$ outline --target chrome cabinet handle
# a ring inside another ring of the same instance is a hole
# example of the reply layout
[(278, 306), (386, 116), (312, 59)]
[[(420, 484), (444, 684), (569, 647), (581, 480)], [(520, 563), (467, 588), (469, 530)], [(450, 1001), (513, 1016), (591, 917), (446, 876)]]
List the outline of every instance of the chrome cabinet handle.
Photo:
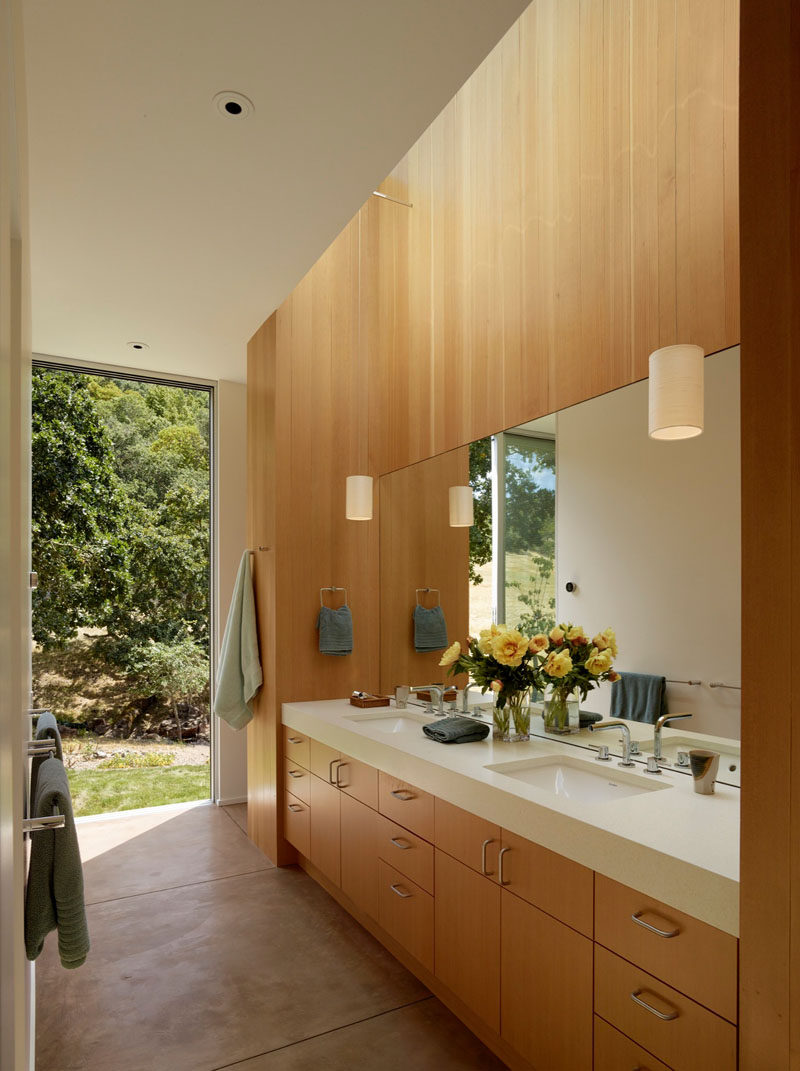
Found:
[(333, 766), (336, 764), (341, 762), (342, 760), (338, 759), (334, 759), (329, 762), (329, 783), (335, 786), (338, 782), (334, 780), (333, 771)]
[(391, 795), (401, 801), (405, 802), (415, 798), (415, 794), (407, 790), (396, 789), (391, 791)]
[(295, 812), (299, 812), (303, 810), (303, 809), (300, 805), (296, 804), (289, 804), (288, 806), (291, 811)]
[(413, 894), (401, 891), (401, 888), (398, 883), (395, 883), (390, 885), (391, 890), (397, 895), (402, 898), (411, 898)]
[(511, 883), (504, 879), (504, 857), (507, 852), (511, 851), (510, 847), (505, 847), (500, 850), (498, 857), (498, 881), (500, 885), (507, 885)]
[(402, 838), (395, 837), (391, 837), (390, 842), (396, 847), (403, 850), (407, 850), (411, 848), (411, 844), (407, 842), (404, 842)]
[(647, 930), (663, 938), (673, 938), (679, 935), (681, 931), (679, 927), (669, 931), (660, 929), (644, 921), (640, 916), (644, 914), (647, 908), (631, 915), (631, 920)]
[(483, 841), (481, 848), (481, 870), (484, 876), (492, 876), (494, 872), (487, 871), (487, 861), (486, 854), (488, 845), (493, 842), (494, 838), (488, 838)]
[(654, 1015), (662, 1021), (671, 1021), (676, 1019), (680, 1016), (678, 1010), (674, 1010), (668, 1014), (660, 1011), (640, 998), (640, 994), (647, 991), (642, 989), (638, 989), (630, 993), (631, 999), (638, 1005)]
[(288, 772), (291, 777), (296, 779), (298, 778), (302, 778), (303, 774), (301, 771), (295, 770), (289, 770)]
[(343, 784), (340, 778), (342, 768), (346, 768), (348, 764), (347, 762), (342, 760), (339, 764), (336, 769), (336, 779), (335, 781), (336, 787), (341, 788), (347, 787), (348, 783), (346, 782)]
[(298, 744), (303, 742), (303, 738), (301, 737), (289, 737), (288, 739), (290, 743), (294, 744)]

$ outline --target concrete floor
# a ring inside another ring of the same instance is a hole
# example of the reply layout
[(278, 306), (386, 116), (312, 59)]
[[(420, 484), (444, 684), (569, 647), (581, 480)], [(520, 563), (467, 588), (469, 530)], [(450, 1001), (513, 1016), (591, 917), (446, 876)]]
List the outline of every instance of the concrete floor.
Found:
[(51, 934), (37, 963), (37, 1071), (282, 1071), (349, 1071), (356, 1066), (369, 1071), (496, 1069), (504, 1067), (428, 991), (298, 868), (276, 869), (244, 835), (245, 805), (225, 809), (202, 806), (79, 824), (92, 948), (84, 967), (68, 972), (59, 966), (55, 934)]

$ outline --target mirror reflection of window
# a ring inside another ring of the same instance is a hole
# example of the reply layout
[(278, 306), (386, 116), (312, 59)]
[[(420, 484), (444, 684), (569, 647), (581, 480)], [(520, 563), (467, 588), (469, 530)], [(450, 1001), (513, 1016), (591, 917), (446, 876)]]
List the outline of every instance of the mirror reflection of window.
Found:
[(547, 418), (499, 435), (474, 442), (470, 448), (470, 478), (475, 498), (475, 523), (470, 533), (470, 634), (475, 635), (491, 621), (504, 622), (528, 635), (552, 629), (555, 616), (555, 493), (556, 487), (555, 418)]

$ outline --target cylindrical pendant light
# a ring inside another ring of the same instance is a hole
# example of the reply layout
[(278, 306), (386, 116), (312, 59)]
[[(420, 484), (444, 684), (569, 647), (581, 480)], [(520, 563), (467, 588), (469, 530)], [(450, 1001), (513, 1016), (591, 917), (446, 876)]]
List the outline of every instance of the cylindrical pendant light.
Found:
[(651, 438), (662, 440), (675, 440), (693, 437), (702, 433), (704, 417), (704, 352), (701, 347), (689, 344), (680, 344), (663, 347), (653, 352), (649, 359), (649, 434)]
[(474, 523), (473, 488), (469, 485), (464, 486), (450, 486), (449, 491), (449, 501), (450, 527), (471, 527)]
[(354, 475), (346, 477), (346, 518), (354, 520), (371, 520), (373, 516), (373, 480), (372, 476)]

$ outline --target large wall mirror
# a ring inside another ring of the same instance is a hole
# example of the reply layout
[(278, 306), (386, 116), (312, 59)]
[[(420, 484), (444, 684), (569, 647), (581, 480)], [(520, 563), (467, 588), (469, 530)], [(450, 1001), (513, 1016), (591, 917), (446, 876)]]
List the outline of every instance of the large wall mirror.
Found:
[[(423, 584), (436, 588), (448, 616), (449, 638), (462, 640), (499, 620), (530, 634), (566, 620), (584, 626), (590, 636), (610, 624), (616, 630), (620, 652), (616, 668), (666, 677), (669, 711), (693, 713), (685, 728), (734, 739), (740, 736), (740, 482), (739, 351), (736, 347), (705, 359), (705, 430), (699, 437), (675, 442), (652, 441), (647, 435), (648, 383), (642, 381), (381, 478), (381, 571), (382, 687), (387, 690), (420, 674), (431, 682), (442, 679), (437, 656), (409, 657), (412, 592)], [(475, 496), (475, 523), (470, 530), (449, 528), (447, 507), (448, 486), (463, 481), (468, 469)], [(584, 706), (603, 715), (608, 714), (610, 685), (592, 691)]]

